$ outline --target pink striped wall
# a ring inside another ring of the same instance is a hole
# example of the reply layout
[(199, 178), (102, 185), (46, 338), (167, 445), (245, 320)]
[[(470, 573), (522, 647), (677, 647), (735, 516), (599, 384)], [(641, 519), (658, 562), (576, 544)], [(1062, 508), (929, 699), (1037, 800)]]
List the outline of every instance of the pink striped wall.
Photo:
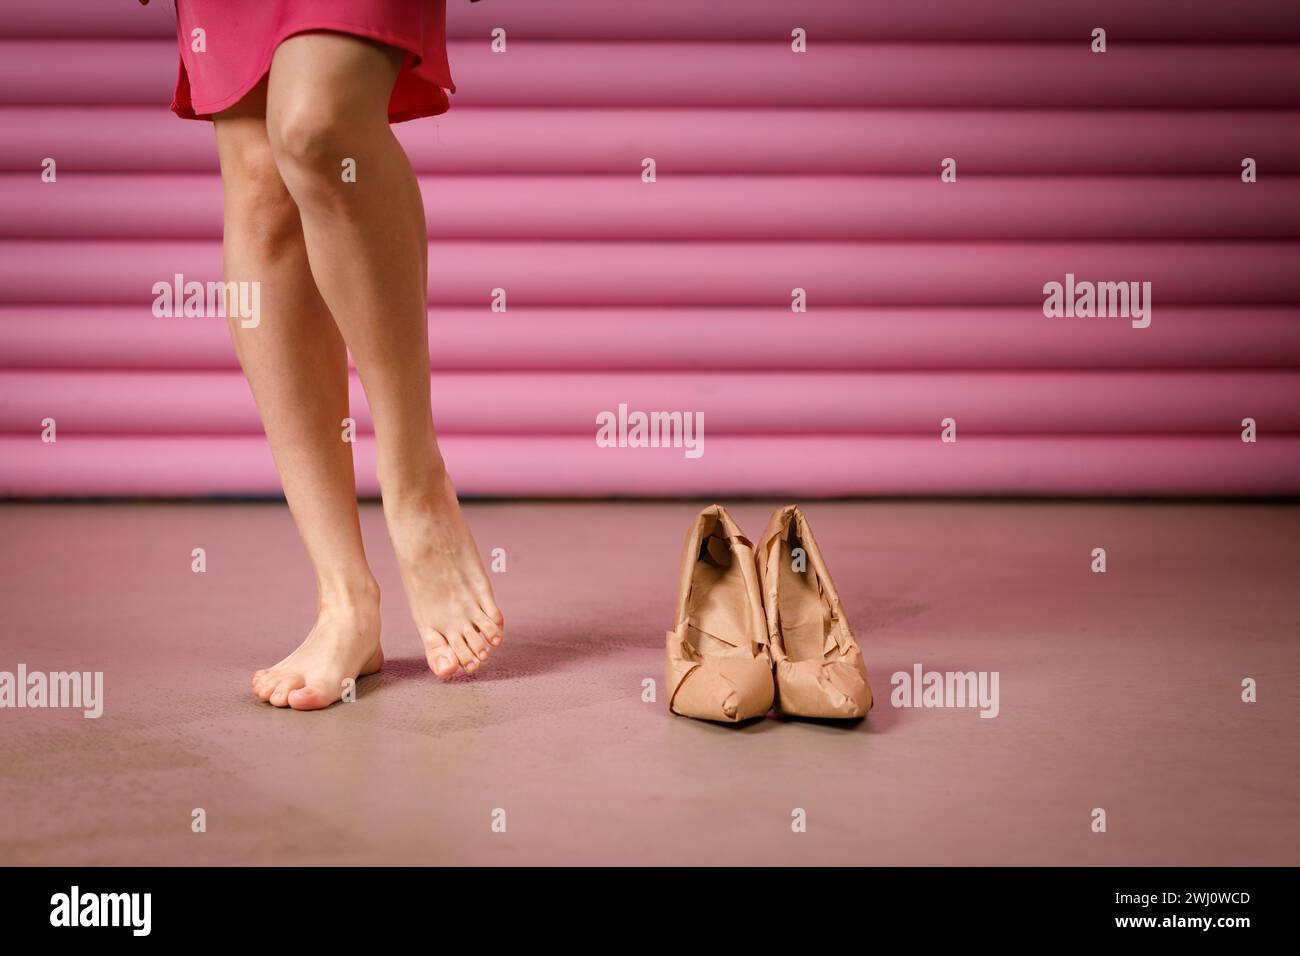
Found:
[[(421, 176), (430, 236), (430, 345), (435, 413), (460, 490), (478, 495), (979, 494), (1270, 495), (1300, 492), (1300, 8), (1292, 2), (929, 2), (605, 0), (449, 2), (450, 57), (458, 88), (450, 114), (396, 127)], [(276, 494), (276, 476), (221, 320), (153, 317), (153, 282), (220, 277), (221, 203), (211, 128), (168, 113), (177, 60), (170, 5), (75, 1), (0, 7), (0, 493), (12, 496)], [(1044, 318), (1041, 286), (1070, 272), (1082, 278), (1152, 282), (1153, 320)], [(594, 415), (618, 407), (704, 412), (706, 450), (597, 448)], [(359, 487), (375, 493), (369, 414), (354, 382)], [(500, 286), (509, 293), (508, 313), (490, 312), (488, 292)], [(509, 53), (489, 52), (492, 28), (507, 29)], [(808, 30), (809, 53), (790, 52), (792, 28)], [(939, 182), (942, 158), (958, 160), (958, 182)], [(1259, 182), (1240, 182), (1244, 156), (1258, 161)], [(1096, 26), (1108, 30), (1108, 53), (1088, 50)], [(809, 312), (789, 311), (794, 287), (807, 289)], [(938, 440), (943, 418), (957, 420), (958, 442)], [(644, 156), (656, 158), (657, 183), (640, 182)], [(58, 161), (58, 182), (40, 181), (45, 156)], [(1258, 422), (1258, 443), (1239, 440), (1245, 417)], [(40, 441), (44, 418), (58, 421), (58, 442)]]

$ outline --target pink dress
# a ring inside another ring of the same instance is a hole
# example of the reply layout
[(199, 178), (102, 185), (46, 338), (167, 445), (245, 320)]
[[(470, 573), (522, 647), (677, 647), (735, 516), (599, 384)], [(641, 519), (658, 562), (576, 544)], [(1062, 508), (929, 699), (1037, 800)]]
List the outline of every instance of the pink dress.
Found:
[[(377, 40), (408, 52), (396, 81), (389, 104), (389, 121), (398, 122), (443, 113), (451, 107), (445, 89), (454, 93), (446, 47), (446, 0), (177, 0), (180, 63), (172, 110), (183, 119), (205, 119), (235, 104), (267, 74), (277, 44), (293, 34), (321, 30), (346, 33)], [(196, 51), (195, 30), (201, 30), (202, 52)]]

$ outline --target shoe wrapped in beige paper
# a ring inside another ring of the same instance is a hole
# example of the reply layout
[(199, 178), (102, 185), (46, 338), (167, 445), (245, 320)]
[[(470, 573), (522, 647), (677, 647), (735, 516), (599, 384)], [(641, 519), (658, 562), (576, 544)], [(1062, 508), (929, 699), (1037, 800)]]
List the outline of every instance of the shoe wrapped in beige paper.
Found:
[(680, 715), (723, 722), (734, 722), (766, 714), (773, 703), (772, 661), (767, 648), (767, 634), (752, 545), (722, 506), (713, 504), (700, 512), (691, 528), (684, 547), (677, 598), (676, 626), (666, 636), (666, 685), (670, 710)]
[[(776, 707), (783, 714), (823, 718), (855, 718), (867, 715), (873, 703), (864, 660), (841, 606), (839, 597), (810, 527), (798, 506), (788, 505), (773, 513), (758, 545), (758, 566), (771, 653), (775, 663)], [(796, 549), (802, 549), (802, 559), (797, 561)]]

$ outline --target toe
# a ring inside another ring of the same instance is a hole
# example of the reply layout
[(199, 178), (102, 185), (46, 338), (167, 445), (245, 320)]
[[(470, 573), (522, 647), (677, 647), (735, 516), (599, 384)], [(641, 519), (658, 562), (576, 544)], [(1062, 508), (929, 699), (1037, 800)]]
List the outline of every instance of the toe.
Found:
[(252, 686), (255, 694), (261, 701), (267, 701), (278, 683), (279, 675), (273, 673), (268, 669), (257, 672), (252, 679)]
[(483, 611), (489, 619), (496, 623), (499, 628), (504, 628), (504, 618), (502, 613), (496, 604), (493, 596), (489, 590), (478, 594), (478, 602)]
[(280, 680), (276, 685), (269, 698), (269, 702), (277, 707), (287, 707), (287, 699), (290, 692), (305, 685), (305, 679), (300, 675), (290, 675)]
[(502, 627), (484, 613), (477, 616), (474, 623), (479, 632), (489, 644), (496, 646), (500, 644), (502, 640)]
[(437, 675), (444, 678), (450, 677), (455, 673), (459, 666), (457, 658), (448, 641), (441, 633), (429, 631), (425, 639), (426, 651), (426, 659), (432, 671)]
[(486, 661), (490, 653), (490, 647), (485, 636), (472, 625), (464, 628), (464, 638), (470, 649), (480, 661)]
[(312, 710), (325, 708), (341, 697), (341, 681), (339, 693), (332, 693), (329, 686), (324, 682), (313, 681), (302, 687), (289, 691), (286, 698), (289, 707), (296, 710)]
[(463, 634), (455, 631), (451, 636), (450, 644), (461, 664), (468, 671), (472, 673), (479, 666), (479, 660), (470, 648)]

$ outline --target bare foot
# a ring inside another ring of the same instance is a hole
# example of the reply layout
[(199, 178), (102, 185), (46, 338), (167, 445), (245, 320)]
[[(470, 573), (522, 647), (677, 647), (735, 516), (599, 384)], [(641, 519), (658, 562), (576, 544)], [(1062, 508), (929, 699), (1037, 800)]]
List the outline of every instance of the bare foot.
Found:
[(255, 673), (251, 681), (254, 692), (260, 699), (276, 706), (304, 710), (322, 709), (342, 698), (344, 680), (377, 672), (384, 662), (380, 642), (379, 592), (376, 585), (371, 594), (320, 605), (315, 626), (301, 645), (278, 664)]
[(502, 641), (504, 618), (494, 600), (491, 587), (450, 479), (443, 477), (422, 496), (391, 496), (384, 499), (385, 516), (415, 622), (431, 669), (442, 678), (452, 677), (462, 666), (468, 674), (476, 671)]

